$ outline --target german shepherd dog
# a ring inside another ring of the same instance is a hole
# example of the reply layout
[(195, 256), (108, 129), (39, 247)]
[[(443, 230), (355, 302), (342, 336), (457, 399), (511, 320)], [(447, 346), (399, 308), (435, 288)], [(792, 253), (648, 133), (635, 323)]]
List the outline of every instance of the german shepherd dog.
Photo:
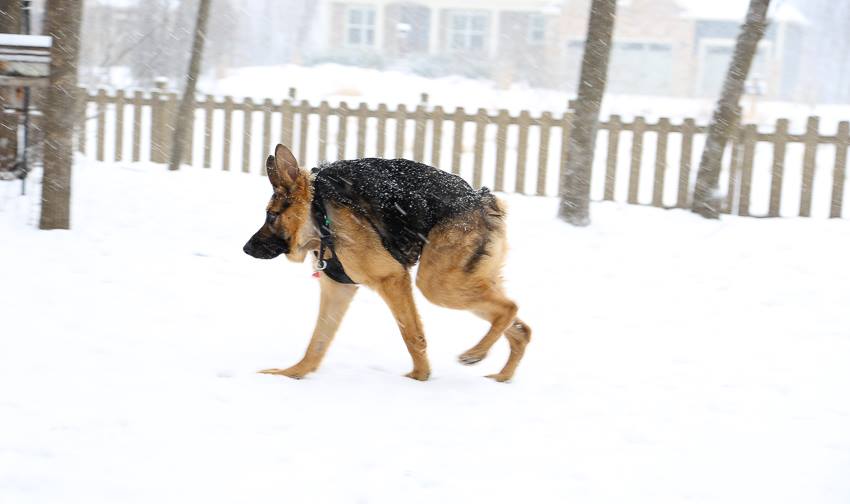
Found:
[(360, 284), (375, 290), (391, 309), (413, 362), (413, 370), (405, 376), (418, 380), (428, 380), (430, 373), (422, 324), (414, 303), (410, 267), (419, 262), (416, 284), (427, 299), (440, 306), (469, 311), (491, 323), (490, 329), (478, 343), (459, 357), (461, 363), (469, 365), (481, 361), (501, 335), (506, 335), (511, 353), (501, 372), (488, 377), (503, 382), (511, 379), (530, 339), (531, 329), (517, 317), (517, 305), (503, 292), (501, 272), (507, 249), (503, 204), (485, 188), (476, 192), (461, 178), (429, 166), (404, 159), (389, 160), (372, 158), (342, 161), (321, 165), (310, 172), (300, 168), (290, 149), (278, 144), (273, 155), (267, 158), (266, 170), (274, 192), (267, 205), (265, 222), (242, 249), (254, 258), (269, 259), (285, 254), (290, 261), (303, 262), (311, 252), (315, 269), (319, 271), (321, 293), (318, 319), (304, 357), (296, 364), (286, 369), (268, 369), (260, 372), (300, 379), (318, 368)]

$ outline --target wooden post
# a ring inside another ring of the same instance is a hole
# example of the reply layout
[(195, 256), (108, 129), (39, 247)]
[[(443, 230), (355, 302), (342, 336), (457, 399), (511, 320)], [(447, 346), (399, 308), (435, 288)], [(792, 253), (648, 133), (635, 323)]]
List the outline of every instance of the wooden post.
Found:
[(97, 123), (96, 124), (96, 161), (104, 161), (105, 135), (105, 130), (106, 116), (105, 112), (106, 106), (106, 91), (102, 88), (98, 90), (96, 97), (96, 119)]
[(293, 109), (292, 100), (287, 99), (282, 102), (280, 109), (281, 115), (281, 143), (291, 149), (292, 149), (293, 135), (294, 126)]
[(526, 171), (527, 161), (528, 132), (530, 124), (530, 115), (528, 111), (522, 110), (518, 118), (518, 134), (517, 157), (517, 170), (515, 182), (515, 192), (521, 194), (525, 194)]
[(161, 148), (164, 126), (164, 117), (162, 109), (161, 91), (165, 85), (161, 81), (157, 81), (155, 90), (151, 92), (151, 110), (150, 151), (150, 162), (161, 162), (162, 156)]
[(645, 119), (642, 117), (635, 117), (633, 125), (633, 134), (631, 156), (631, 161), (627, 201), (631, 204), (638, 204), (641, 165), (642, 163), (642, 155), (643, 137), (645, 129)]
[(250, 97), (246, 97), (243, 101), (242, 106), (243, 113), (242, 156), (242, 172), (246, 173), (250, 173), (251, 150), (253, 122), (253, 116), (254, 106), (253, 101)]
[(213, 126), (214, 122), (215, 98), (211, 95), (206, 95), (204, 106), (205, 111), (204, 124), (204, 143), (203, 148), (204, 152), (203, 165), (204, 168), (211, 168), (212, 148)]
[(386, 122), (388, 113), (386, 104), (382, 103), (378, 105), (377, 114), (377, 128), (376, 151), (377, 157), (384, 158), (386, 153)]
[(609, 201), (614, 201), (616, 182), (616, 173), (618, 157), (619, 143), (619, 138), (622, 127), (621, 117), (618, 115), (612, 115), (609, 120), (605, 183), (604, 184), (604, 194), (603, 199)]
[(561, 150), (559, 176), (559, 196), (563, 196), (561, 192), (563, 188), (561, 183), (564, 179), (565, 175), (565, 170), (570, 155), (569, 148), (569, 140), (572, 133), (573, 123), (575, 116), (573, 111), (574, 105), (574, 100), (570, 100), (569, 105), (569, 109), (564, 114), (562, 120), (562, 127)]
[(479, 108), (476, 117), (475, 143), (474, 146), (473, 185), (476, 190), (482, 186), (483, 156), (485, 137), (485, 132), (487, 124), (487, 112), (484, 108)]
[(441, 106), (436, 106), (432, 113), (432, 141), (430, 162), (432, 166), (439, 168), (441, 164), (440, 156), (441, 154), (442, 132), (442, 127), (444, 111)]
[(843, 121), (839, 125), (837, 134), (835, 164), (833, 172), (833, 183), (830, 214), (830, 218), (841, 218), (842, 214), (842, 205), (847, 166), (847, 157), (848, 145), (850, 145), (850, 123)]
[(404, 104), (400, 104), (396, 112), (395, 156), (397, 158), (404, 158), (405, 138), (405, 133), (407, 118), (406, 108)]
[(224, 101), (224, 128), (223, 151), (223, 171), (230, 171), (232, 124), (233, 100), (231, 96), (225, 96)]
[(550, 131), (552, 119), (551, 113), (547, 111), (542, 113), (540, 119), (540, 133), (538, 153), (538, 160), (537, 181), (536, 194), (541, 196), (546, 194), (546, 182), (548, 166), (549, 143), (550, 139)]
[(427, 122), (425, 116), (425, 106), (421, 104), (416, 107), (415, 114), (414, 142), (413, 155), (414, 160), (421, 163), (424, 159), (424, 155), (425, 139)]
[[(195, 118), (197, 106), (193, 99), (192, 107), (189, 112), (184, 141), (184, 148), (181, 155), (181, 162), (189, 165), (193, 165), (194, 155), (194, 138)], [(180, 104), (175, 98), (173, 109), (173, 114), (171, 118), (171, 124), (176, 127)], [(174, 135), (169, 135), (170, 141), (173, 145)]]
[(364, 158), (366, 150), (366, 139), (367, 127), (368, 109), (366, 103), (360, 103), (357, 113), (357, 158)]
[(163, 104), (164, 125), (164, 129), (162, 133), (162, 147), (161, 151), (162, 159), (161, 163), (168, 163), (170, 155), (172, 151), (172, 146), (174, 137), (175, 121), (179, 105), (177, 93), (171, 92), (164, 94), (165, 100)]
[(273, 105), (272, 100), (267, 98), (263, 102), (262, 108), (263, 118), (263, 128), (262, 143), (260, 155), (260, 172), (263, 177), (267, 175), (265, 159), (268, 154), (274, 151), (274, 146), (271, 145), (271, 131), (272, 113)]
[(457, 107), (454, 114), (454, 127), (452, 153), (452, 173), (456, 175), (460, 174), (461, 166), (461, 155), (463, 147), (463, 132), (466, 119), (466, 115), (463, 107)]
[(496, 134), (496, 160), (495, 173), (494, 190), (499, 192), (504, 191), (504, 178), (506, 159), (506, 148), (509, 122), (510, 120), (509, 112), (505, 109), (501, 109), (498, 114), (496, 120), (497, 129)]
[(133, 126), (132, 139), (132, 161), (136, 162), (140, 161), (141, 149), (142, 116), (143, 104), (143, 92), (139, 90), (134, 92), (133, 101), (133, 109), (132, 122)]
[(119, 90), (116, 92), (115, 103), (116, 116), (115, 123), (115, 140), (114, 161), (121, 161), (123, 158), (124, 119), (125, 97), (124, 90)]
[(318, 149), (317, 164), (327, 160), (328, 121), (329, 109), (329, 104), (326, 100), (322, 100), (319, 106), (319, 128)]
[(804, 138), (805, 149), (804, 153), (800, 208), (799, 213), (800, 217), (809, 217), (811, 213), (811, 208), (816, 159), (818, 147), (819, 127), (819, 117), (808, 117), (807, 126)]
[(730, 214), (733, 212), (736, 199), (736, 193), (738, 180), (740, 176), (742, 156), (743, 154), (743, 132), (740, 123), (735, 125), (729, 139), (731, 146), (731, 157), (729, 165), (729, 176), (726, 200), (724, 206), (719, 210), (723, 213)]
[(670, 120), (667, 118), (660, 118), (658, 125), (655, 164), (652, 205), (658, 207), (663, 207), (663, 201), (666, 171), (667, 167), (667, 153), (668, 137), (670, 129)]
[(348, 121), (348, 108), (346, 102), (342, 101), (339, 106), (337, 137), (337, 160), (342, 160), (346, 158), (347, 123)]
[(690, 177), (692, 161), (693, 137), (695, 133), (696, 127), (694, 119), (689, 118), (684, 120), (682, 125), (681, 146), (677, 201), (677, 208), (690, 208), (691, 204), (690, 199)]
[(743, 129), (743, 148), (741, 168), (741, 176), (738, 206), (738, 215), (745, 216), (749, 216), (749, 210), (755, 153), (758, 132), (756, 125), (746, 125)]
[(77, 151), (85, 155), (87, 139), (87, 120), (88, 98), (88, 91), (84, 88), (77, 88), (77, 98), (76, 102), (78, 118), (77, 131), (78, 135), (77, 140)]
[(309, 123), (310, 105), (307, 100), (302, 100), (300, 104), (299, 113), (300, 118), (299, 137), (299, 148), (298, 159), (301, 164), (306, 165), (307, 163), (307, 158), (308, 154), (307, 149), (309, 134)]
[(772, 175), (770, 193), (769, 217), (779, 217), (781, 208), (781, 200), (787, 139), (789, 121), (786, 119), (778, 119), (776, 125), (776, 130), (774, 136), (774, 149)]

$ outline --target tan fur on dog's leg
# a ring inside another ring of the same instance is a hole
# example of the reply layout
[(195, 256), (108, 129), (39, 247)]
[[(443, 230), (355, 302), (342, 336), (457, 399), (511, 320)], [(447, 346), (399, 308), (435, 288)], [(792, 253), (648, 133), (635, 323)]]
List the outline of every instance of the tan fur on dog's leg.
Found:
[(510, 354), (508, 359), (502, 370), (498, 374), (488, 375), (488, 377), (500, 382), (505, 382), (512, 378), (519, 363), (523, 357), (526, 345), (530, 342), (531, 332), (530, 328), (517, 317), (504, 333), (510, 345)]
[(430, 375), (430, 367), (426, 352), (427, 346), (422, 325), (414, 303), (410, 275), (406, 272), (382, 280), (376, 287), (378, 292), (390, 308), (396, 319), (403, 338), (413, 361), (413, 370), (405, 376), (418, 380), (427, 380)]
[(321, 296), (319, 314), (311, 339), (305, 354), (301, 361), (291, 367), (284, 369), (266, 369), (259, 373), (281, 375), (298, 379), (317, 369), (334, 337), (337, 330), (357, 290), (356, 285), (338, 283), (330, 279), (325, 275), (320, 275)]

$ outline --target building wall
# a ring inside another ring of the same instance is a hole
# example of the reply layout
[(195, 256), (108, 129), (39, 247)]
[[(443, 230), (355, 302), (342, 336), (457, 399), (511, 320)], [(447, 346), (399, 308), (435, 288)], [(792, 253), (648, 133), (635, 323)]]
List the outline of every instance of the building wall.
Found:
[[(618, 7), (618, 14), (615, 24), (614, 42), (622, 44), (639, 43), (670, 46), (670, 55), (663, 58), (670, 61), (669, 69), (658, 68), (659, 72), (669, 72), (669, 76), (650, 76), (645, 85), (632, 81), (637, 92), (630, 94), (658, 94), (661, 90), (653, 89), (654, 84), (659, 81), (669, 82), (670, 90), (663, 90), (663, 94), (684, 95), (690, 94), (692, 78), (695, 69), (693, 57), (694, 23), (680, 17), (680, 8), (671, 0), (632, 0)], [(579, 79), (580, 63), (570, 51), (570, 42), (583, 41), (586, 36), (590, 4), (590, 0), (571, 0), (563, 11), (560, 23), (561, 40), (558, 48), (562, 54), (558, 67), (558, 78), (566, 89), (575, 90)], [(627, 76), (621, 76), (622, 82), (611, 82), (612, 87), (626, 88), (630, 83)], [(609, 75), (615, 78), (622, 73), (612, 66)], [(622, 51), (623, 56), (629, 51)]]

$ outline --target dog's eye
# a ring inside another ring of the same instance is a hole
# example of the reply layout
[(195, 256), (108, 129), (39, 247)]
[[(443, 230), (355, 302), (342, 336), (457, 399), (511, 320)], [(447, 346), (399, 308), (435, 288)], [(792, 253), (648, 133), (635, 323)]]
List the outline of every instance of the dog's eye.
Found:
[(278, 216), (278, 214), (271, 212), (267, 212), (266, 219), (266, 223), (270, 225), (273, 225)]

